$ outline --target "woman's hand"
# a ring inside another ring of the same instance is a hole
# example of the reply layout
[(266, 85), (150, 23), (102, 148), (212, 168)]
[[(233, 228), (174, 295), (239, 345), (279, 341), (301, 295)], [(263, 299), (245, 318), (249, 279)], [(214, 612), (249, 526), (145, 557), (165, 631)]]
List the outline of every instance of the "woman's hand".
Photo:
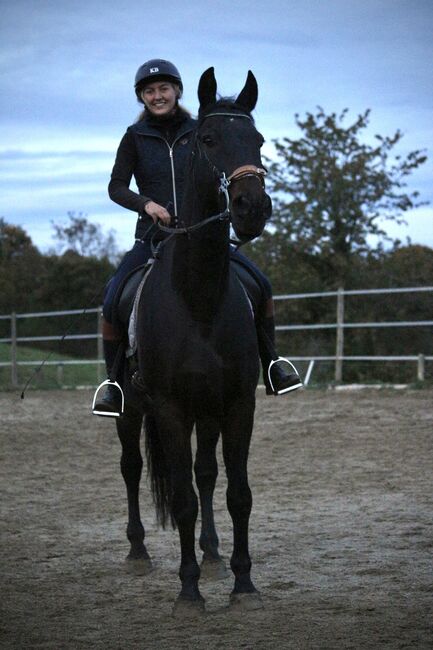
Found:
[(153, 220), (156, 224), (159, 219), (163, 224), (168, 226), (170, 224), (171, 216), (165, 208), (158, 204), (150, 200), (145, 206), (145, 211)]

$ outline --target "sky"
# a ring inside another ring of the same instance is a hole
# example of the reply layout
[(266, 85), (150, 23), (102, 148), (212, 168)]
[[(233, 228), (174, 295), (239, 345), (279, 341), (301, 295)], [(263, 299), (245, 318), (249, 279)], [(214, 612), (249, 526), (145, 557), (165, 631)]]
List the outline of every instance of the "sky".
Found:
[(391, 224), (385, 228), (391, 237), (433, 247), (433, 88), (431, 66), (433, 58), (433, 0), (215, 0), (159, 1), (107, 0), (0, 0), (0, 214), (7, 222), (22, 226), (42, 252), (54, 246), (52, 222), (66, 224), (68, 212), (81, 213), (107, 231), (114, 228), (119, 248), (125, 250), (132, 246), (136, 215), (109, 201), (107, 187), (118, 144), (128, 125), (134, 122), (140, 110), (132, 87), (137, 68), (149, 58), (166, 58), (177, 64), (185, 86), (183, 104), (195, 115), (198, 109), (197, 86), (202, 71), (213, 65), (221, 95), (235, 95), (242, 89), (249, 68), (254, 72), (259, 84), (259, 99), (255, 114), (256, 123), (266, 140), (265, 153), (272, 155), (272, 139), (300, 136), (294, 118), (322, 107), (328, 113), (349, 109), (347, 125), (369, 107), (372, 116), (364, 139), (372, 144), (375, 133), (392, 136), (398, 128), (405, 134), (395, 151), (403, 156), (415, 149), (427, 149), (428, 161), (409, 178), (408, 191), (419, 190), (422, 199), (431, 203), (405, 214), (409, 226)]

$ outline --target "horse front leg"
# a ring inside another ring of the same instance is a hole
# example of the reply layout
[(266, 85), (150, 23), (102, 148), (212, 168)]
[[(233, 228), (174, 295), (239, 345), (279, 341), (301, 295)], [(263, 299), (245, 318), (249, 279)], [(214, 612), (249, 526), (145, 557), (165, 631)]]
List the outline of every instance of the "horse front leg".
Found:
[(222, 431), (223, 447), (223, 452), (228, 482), (227, 491), (227, 506), (233, 522), (233, 552), (231, 558), (230, 565), (235, 577), (234, 586), (230, 599), (232, 606), (248, 609), (257, 609), (263, 607), (262, 600), (251, 579), (251, 563), (248, 538), (249, 532), (249, 521), (252, 505), (252, 496), (248, 481), (247, 464), (254, 417), (254, 398), (249, 402), (243, 401), (232, 405), (227, 411)]
[(143, 575), (152, 570), (152, 563), (144, 543), (145, 531), (140, 517), (139, 498), (139, 486), (142, 472), (143, 462), (140, 447), (140, 440), (142, 425), (142, 415), (135, 411), (127, 410), (122, 418), (116, 419), (117, 432), (122, 446), (122, 451), (120, 463), (121, 471), (127, 489), (128, 512), (127, 537), (130, 543), (130, 550), (126, 559), (128, 571), (138, 575)]
[(216, 580), (227, 578), (228, 574), (226, 566), (219, 553), (219, 541), (215, 526), (213, 504), (213, 498), (216, 481), (218, 474), (218, 467), (216, 457), (216, 447), (219, 437), (219, 424), (212, 418), (203, 418), (196, 422), (197, 440), (197, 452), (194, 466), (196, 481), (199, 493), (201, 512), (201, 531), (199, 542), (203, 555), (201, 566), (201, 577)]

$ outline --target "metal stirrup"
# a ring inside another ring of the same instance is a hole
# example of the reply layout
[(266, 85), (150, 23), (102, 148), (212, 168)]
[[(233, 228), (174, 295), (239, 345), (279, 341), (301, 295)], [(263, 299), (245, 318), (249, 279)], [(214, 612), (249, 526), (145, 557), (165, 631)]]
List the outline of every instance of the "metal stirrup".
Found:
[[(119, 417), (124, 414), (125, 399), (123, 390), (118, 382), (114, 380), (106, 379), (98, 386), (95, 392), (92, 405), (92, 414), (109, 417)], [(121, 407), (120, 412), (114, 412), (95, 410), (95, 406), (98, 394), (101, 388), (108, 385), (113, 386), (119, 390), (121, 395)]]
[(270, 386), (273, 392), (279, 395), (290, 391), (302, 386), (302, 381), (299, 379), (299, 383), (294, 386), (286, 388), (280, 391), (276, 390), (272, 381), (271, 374), (271, 369), (273, 365), (279, 362), (283, 361), (287, 363), (291, 366), (293, 370), (296, 375), (298, 374), (297, 370), (292, 362), (288, 359), (284, 357), (279, 357), (276, 359), (271, 361), (268, 368), (268, 377)]

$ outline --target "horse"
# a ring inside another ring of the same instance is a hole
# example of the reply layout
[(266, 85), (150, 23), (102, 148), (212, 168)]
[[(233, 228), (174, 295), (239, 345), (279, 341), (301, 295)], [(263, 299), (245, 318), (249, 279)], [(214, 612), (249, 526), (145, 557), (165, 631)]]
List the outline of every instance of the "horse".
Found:
[[(174, 614), (204, 611), (204, 600), (199, 589), (200, 570), (195, 551), (195, 528), (198, 511), (198, 499), (193, 486), (193, 468), (199, 495), (202, 517), (202, 527), (199, 542), (203, 555), (202, 568), (224, 570), (214, 523), (212, 500), (217, 476), (216, 446), (221, 434), (224, 461), (227, 477), (227, 505), (233, 524), (233, 549), (230, 564), (235, 579), (230, 601), (233, 606), (250, 609), (262, 607), (261, 597), (251, 579), (251, 562), (248, 546), (248, 527), (253, 498), (248, 482), (247, 463), (255, 410), (255, 393), (259, 377), (258, 344), (251, 304), (230, 263), (230, 226), (240, 242), (249, 241), (262, 233), (270, 211), (270, 201), (264, 187), (264, 174), (260, 153), (263, 137), (256, 129), (251, 113), (257, 103), (258, 89), (254, 75), (249, 71), (245, 85), (236, 99), (217, 99), (217, 84), (212, 67), (201, 75), (198, 88), (200, 106), (178, 228), (161, 227), (167, 231), (142, 290), (137, 312), (137, 353), (140, 378), (151, 394), (152, 406), (145, 416), (145, 444), (153, 497), (159, 522), (164, 526), (170, 520), (179, 533), (181, 557), (179, 575), (182, 587), (173, 607)], [(140, 517), (138, 493), (143, 461), (140, 450), (141, 413), (126, 409), (125, 415), (116, 422), (122, 448), (121, 469), (127, 488), (129, 514), (127, 536), (131, 545), (128, 562), (147, 571), (152, 565), (144, 543), (145, 532)], [(195, 425), (197, 450), (194, 466), (190, 439)]]

